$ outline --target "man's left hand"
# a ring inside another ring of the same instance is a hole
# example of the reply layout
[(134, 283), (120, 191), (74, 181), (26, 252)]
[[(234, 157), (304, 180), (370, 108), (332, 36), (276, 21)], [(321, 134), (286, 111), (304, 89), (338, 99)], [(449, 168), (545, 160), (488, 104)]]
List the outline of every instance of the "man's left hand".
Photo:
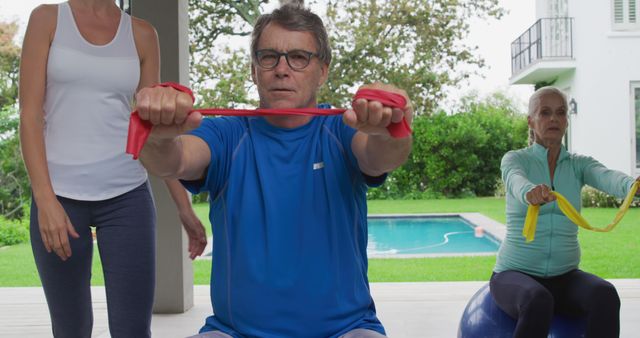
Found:
[(403, 90), (391, 85), (379, 83), (375, 83), (361, 86), (360, 89), (373, 89), (382, 90), (402, 95), (407, 100), (407, 104), (403, 109), (387, 107), (383, 106), (380, 102), (374, 100), (358, 99), (353, 102), (352, 109), (347, 110), (343, 116), (343, 121), (348, 125), (361, 132), (371, 135), (390, 136), (387, 127), (391, 122), (397, 123), (401, 122), (404, 117), (409, 125), (411, 125), (413, 114), (411, 102), (408, 97), (407, 93)]
[(207, 243), (207, 239), (205, 229), (200, 220), (195, 213), (192, 208), (184, 208), (188, 210), (179, 210), (179, 217), (188, 236), (189, 247), (188, 248), (189, 256), (192, 260), (201, 255), (206, 247)]

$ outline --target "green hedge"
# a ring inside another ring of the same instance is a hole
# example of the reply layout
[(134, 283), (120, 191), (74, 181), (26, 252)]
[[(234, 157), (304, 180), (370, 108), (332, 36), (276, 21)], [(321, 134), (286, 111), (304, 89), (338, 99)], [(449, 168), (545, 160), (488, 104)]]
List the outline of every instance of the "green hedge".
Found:
[(13, 245), (18, 244), (29, 241), (29, 230), (27, 221), (10, 220), (0, 217), (0, 247), (8, 245)]
[(23, 219), (25, 215), (22, 205), (28, 201), (30, 196), (29, 180), (21, 155), (18, 130), (19, 118), (15, 107), (10, 106), (0, 109), (0, 216), (10, 219)]
[(472, 98), (464, 103), (459, 113), (450, 115), (442, 112), (428, 116), (417, 116), (412, 126), (414, 139), (413, 150), (406, 164), (392, 173), (387, 181), (382, 187), (370, 190), (369, 198), (382, 199), (482, 196), (493, 196), (500, 178), (500, 162), (503, 155), (510, 150), (525, 147), (527, 140), (527, 125), (526, 116), (518, 113), (509, 100), (499, 95), (481, 101)]

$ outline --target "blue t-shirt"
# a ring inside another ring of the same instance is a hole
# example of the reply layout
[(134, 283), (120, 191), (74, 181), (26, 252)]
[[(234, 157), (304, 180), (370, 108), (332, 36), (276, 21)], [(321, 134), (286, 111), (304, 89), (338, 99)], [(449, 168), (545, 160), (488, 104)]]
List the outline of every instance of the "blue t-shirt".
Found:
[(261, 117), (225, 117), (206, 119), (192, 134), (203, 139), (211, 149), (211, 162), (204, 181), (183, 183), (192, 192), (208, 191), (210, 195), (210, 217), (213, 235), (211, 294), (214, 315), (209, 317), (201, 331), (220, 330), (233, 336), (284, 337), (336, 337), (356, 328), (372, 329), (384, 334), (384, 329), (377, 318), (367, 279), (367, 232), (366, 181), (351, 150), (351, 144), (355, 131), (343, 123), (340, 116), (315, 117), (303, 127), (284, 129), (273, 126)]

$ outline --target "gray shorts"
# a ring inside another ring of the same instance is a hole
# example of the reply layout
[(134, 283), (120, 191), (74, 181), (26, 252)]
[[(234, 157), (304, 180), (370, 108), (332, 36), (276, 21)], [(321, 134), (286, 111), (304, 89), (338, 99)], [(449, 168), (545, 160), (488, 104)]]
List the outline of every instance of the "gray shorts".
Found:
[[(385, 338), (386, 336), (379, 333), (375, 331), (366, 329), (355, 329), (348, 332), (339, 338)], [(189, 338), (232, 338), (231, 336), (220, 331), (211, 331), (188, 337)]]

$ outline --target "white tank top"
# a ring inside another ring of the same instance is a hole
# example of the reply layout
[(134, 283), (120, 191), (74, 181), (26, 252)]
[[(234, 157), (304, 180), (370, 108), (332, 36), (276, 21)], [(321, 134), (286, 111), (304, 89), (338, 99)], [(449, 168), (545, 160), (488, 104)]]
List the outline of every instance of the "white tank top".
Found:
[(44, 135), (48, 167), (54, 191), (57, 195), (78, 200), (103, 200), (117, 196), (129, 191), (145, 182), (148, 176), (141, 164), (125, 154), (130, 108), (140, 78), (140, 63), (135, 44), (130, 16), (123, 12), (116, 35), (112, 41), (105, 45), (94, 45), (85, 40), (78, 29), (69, 5), (65, 2), (59, 4), (56, 32), (49, 51), (44, 109), (45, 119)]

